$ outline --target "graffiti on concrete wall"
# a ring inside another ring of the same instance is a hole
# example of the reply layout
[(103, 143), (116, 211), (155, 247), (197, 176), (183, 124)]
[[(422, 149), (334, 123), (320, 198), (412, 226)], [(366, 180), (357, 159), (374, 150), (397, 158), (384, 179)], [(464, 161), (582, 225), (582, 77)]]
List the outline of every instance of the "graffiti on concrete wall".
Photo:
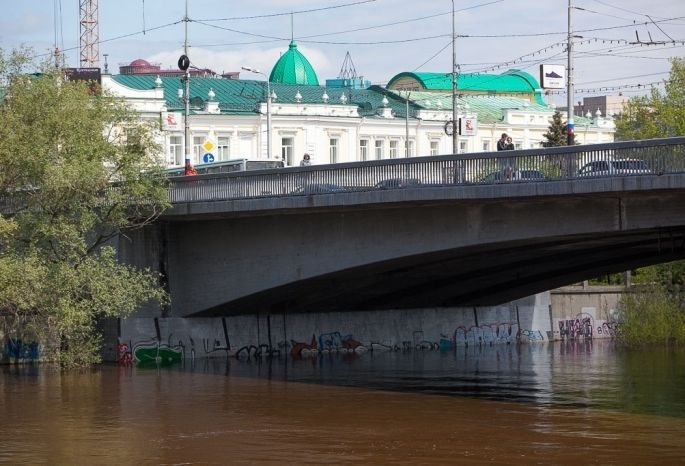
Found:
[(601, 326), (597, 325), (597, 331), (598, 335), (602, 335), (611, 337), (615, 337), (619, 331), (620, 327), (620, 323), (615, 321), (607, 321), (603, 322)]
[(185, 349), (184, 345), (172, 345), (160, 342), (156, 340), (149, 340), (135, 343), (132, 347), (133, 360), (140, 365), (170, 365), (181, 362), (185, 357)]
[(561, 338), (569, 339), (584, 338), (593, 338), (594, 318), (585, 312), (577, 315), (575, 319), (559, 320), (558, 324), (559, 326), (559, 333)]
[(521, 329), (519, 336), (519, 341), (524, 342), (529, 341), (527, 342), (544, 341), (545, 339), (541, 331), (539, 330)]
[[(190, 328), (183, 319), (154, 319), (154, 334), (139, 333), (137, 338), (119, 342), (118, 359), (120, 364), (173, 364), (181, 362), (186, 358), (205, 357), (233, 357), (242, 359), (281, 357), (287, 355), (296, 358), (316, 357), (327, 354), (359, 354), (369, 351), (413, 351), (452, 350), (458, 347), (544, 341), (543, 332), (533, 329), (520, 329), (516, 322), (494, 322), (471, 326), (458, 325), (450, 335), (438, 335), (434, 340), (421, 329), (411, 330), (408, 335), (385, 335), (386, 339), (365, 341), (352, 333), (339, 330), (320, 333), (308, 332), (304, 338), (295, 336), (286, 339), (285, 319), (282, 327), (272, 327), (267, 319), (268, 332), (260, 334), (259, 317), (255, 326), (249, 321), (247, 326), (240, 321), (224, 317), (219, 319), (206, 319), (201, 326)], [(229, 334), (227, 319), (235, 326), (236, 332)], [(274, 336), (279, 335), (282, 330), (283, 339), (272, 342)], [(145, 324), (138, 323), (134, 329), (145, 328)], [(302, 331), (302, 323), (298, 323), (298, 328)], [(203, 342), (196, 348), (196, 341)], [(171, 333), (174, 328), (181, 332)], [(377, 328), (372, 330), (383, 335)], [(195, 338), (190, 335), (191, 329)]]
[(356, 351), (357, 352), (363, 351), (363, 345), (350, 334), (343, 336), (342, 337), (340, 332), (336, 331), (337, 332), (324, 333), (319, 336), (319, 345), (320, 351), (324, 353), (329, 352), (340, 352), (344, 353)]
[(518, 324), (511, 322), (493, 322), (495, 323), (483, 324), (469, 327), (461, 326), (457, 327), (454, 331), (451, 340), (454, 346), (476, 346), (486, 344), (490, 345), (495, 344), (504, 344), (518, 341), (519, 333), (519, 329)]
[(133, 359), (130, 345), (124, 342), (120, 341), (117, 345), (117, 364), (127, 366), (133, 364)]
[(302, 357), (306, 357), (318, 354), (318, 343), (315, 335), (312, 335), (311, 342), (309, 343), (303, 342), (299, 342), (292, 340), (292, 345), (290, 353), (292, 356), (297, 358)]
[(21, 339), (7, 338), (3, 347), (3, 355), (11, 360), (18, 362), (21, 361), (35, 361), (39, 359), (41, 351), (39, 343), (32, 341), (24, 341)]

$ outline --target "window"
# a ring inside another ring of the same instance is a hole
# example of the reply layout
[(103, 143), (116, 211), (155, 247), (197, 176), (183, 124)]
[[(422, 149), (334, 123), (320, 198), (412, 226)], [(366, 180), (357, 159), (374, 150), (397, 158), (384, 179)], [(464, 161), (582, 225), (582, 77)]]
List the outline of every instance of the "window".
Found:
[(467, 151), (467, 141), (459, 141), (459, 152), (462, 153), (466, 153)]
[(169, 141), (169, 156), (168, 160), (169, 164), (174, 165), (184, 165), (183, 143), (182, 136), (170, 136)]
[(292, 166), (294, 163), (293, 156), (294, 158), (294, 139), (290, 137), (286, 137), (281, 139), (281, 156), (285, 166)]
[(202, 146), (206, 139), (206, 136), (193, 136), (193, 157), (192, 164), (195, 165), (201, 163), (202, 159), (202, 155), (204, 154), (204, 149)]
[(226, 136), (219, 136), (217, 139), (217, 161), (225, 161), (230, 160), (230, 137)]
[(410, 140), (408, 143), (406, 150), (406, 154), (404, 154), (408, 157), (414, 156), (415, 155), (414, 146), (414, 141)]
[(518, 150), (523, 149), (523, 142), (521, 141), (515, 141), (514, 144), (515, 149)]
[(369, 144), (367, 139), (363, 139), (359, 141), (359, 156), (361, 161), (365, 161), (368, 160), (368, 148)]
[(330, 163), (337, 163), (338, 161), (338, 146), (339, 140), (336, 138), (331, 138), (329, 141), (329, 159)]
[(433, 141), (430, 141), (430, 155), (438, 155), (439, 153), (439, 141), (435, 140), (431, 140)]
[(398, 141), (396, 140), (393, 140), (389, 141), (389, 154), (390, 158), (397, 158), (398, 154)]
[(490, 147), (490, 140), (483, 140), (482, 143), (482, 149), (484, 152), (488, 152), (491, 150)]
[(375, 158), (379, 160), (383, 158), (384, 156), (384, 141), (382, 140), (376, 140), (375, 143)]
[(250, 134), (241, 134), (239, 141), (239, 158), (243, 158), (254, 159), (255, 157), (253, 145), (254, 145), (254, 135)]

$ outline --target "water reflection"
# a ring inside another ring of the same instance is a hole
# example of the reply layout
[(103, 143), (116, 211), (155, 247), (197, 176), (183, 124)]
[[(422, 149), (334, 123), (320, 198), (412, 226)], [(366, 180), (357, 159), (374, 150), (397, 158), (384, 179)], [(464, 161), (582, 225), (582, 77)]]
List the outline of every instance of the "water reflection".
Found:
[(480, 347), (448, 352), (429, 351), (370, 353), (360, 356), (328, 355), (314, 359), (200, 360), (173, 368), (104, 367), (83, 373), (64, 373), (44, 366), (0, 367), (0, 464), (350, 464), (578, 464), (681, 464), (685, 451), (682, 434), (685, 430), (685, 350), (618, 351), (608, 342), (578, 342), (566, 344)]
[(260, 358), (248, 360), (222, 359), (201, 360), (192, 365), (188, 360), (183, 370), (247, 377), (273, 379), (286, 381), (447, 395), (469, 396), (491, 400), (529, 402), (540, 405), (573, 408), (595, 408), (616, 409), (632, 412), (685, 417), (685, 349), (657, 349), (628, 350), (617, 348), (612, 341), (579, 340), (546, 344), (477, 346), (449, 351), (374, 352), (363, 354), (328, 354), (297, 360), (286, 358)]

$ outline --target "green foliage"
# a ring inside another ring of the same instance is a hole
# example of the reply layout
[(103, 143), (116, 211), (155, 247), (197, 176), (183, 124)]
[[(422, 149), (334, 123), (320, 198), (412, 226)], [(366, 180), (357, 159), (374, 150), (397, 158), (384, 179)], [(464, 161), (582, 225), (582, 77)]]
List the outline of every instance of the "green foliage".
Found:
[(625, 277), (623, 273), (615, 273), (611, 274), (608, 274), (588, 280), (590, 285), (623, 285), (625, 281)]
[(64, 81), (60, 71), (39, 65), (40, 73), (28, 74), (28, 67), (33, 66), (25, 50), (6, 54), (0, 48), (0, 80), (5, 86), (0, 109), (0, 196), (13, 212), (0, 218), (0, 312), (40, 332), (42, 339), (60, 341), (59, 351), (54, 355), (65, 366), (88, 365), (98, 360), (99, 338), (95, 331), (98, 317), (126, 315), (148, 300), (165, 302), (167, 297), (158, 285), (158, 277), (148, 270), (139, 270), (117, 262), (115, 251), (106, 244), (121, 233), (149, 224), (167, 207), (166, 182), (153, 135), (153, 127), (139, 120), (136, 114), (115, 97), (86, 83)]
[(543, 147), (567, 146), (567, 142), (566, 125), (563, 123), (561, 113), (557, 110), (554, 114), (547, 132), (543, 136), (546, 140), (542, 142)]
[(648, 96), (638, 96), (630, 99), (622, 113), (616, 118), (616, 140), (635, 140), (652, 138), (681, 136), (685, 135), (685, 58), (674, 58), (671, 62), (671, 69), (669, 77), (665, 84), (665, 92), (661, 92), (654, 88)]
[(619, 306), (621, 317), (620, 331), (617, 336), (618, 340), (624, 344), (632, 346), (638, 346), (650, 344), (685, 344), (685, 303), (680, 293), (675, 293), (660, 285), (653, 285), (648, 287), (643, 287), (632, 293), (626, 293), (621, 299)]

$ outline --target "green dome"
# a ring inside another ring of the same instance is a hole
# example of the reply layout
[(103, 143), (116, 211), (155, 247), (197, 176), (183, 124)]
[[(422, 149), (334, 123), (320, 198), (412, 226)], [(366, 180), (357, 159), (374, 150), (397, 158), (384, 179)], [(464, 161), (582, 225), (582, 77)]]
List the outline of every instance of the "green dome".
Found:
[(313, 68), (305, 56), (297, 50), (297, 46), (294, 41), (291, 41), (288, 51), (280, 57), (274, 66), (270, 75), (269, 81), (275, 83), (313, 85), (318, 86), (319, 84), (317, 76)]

